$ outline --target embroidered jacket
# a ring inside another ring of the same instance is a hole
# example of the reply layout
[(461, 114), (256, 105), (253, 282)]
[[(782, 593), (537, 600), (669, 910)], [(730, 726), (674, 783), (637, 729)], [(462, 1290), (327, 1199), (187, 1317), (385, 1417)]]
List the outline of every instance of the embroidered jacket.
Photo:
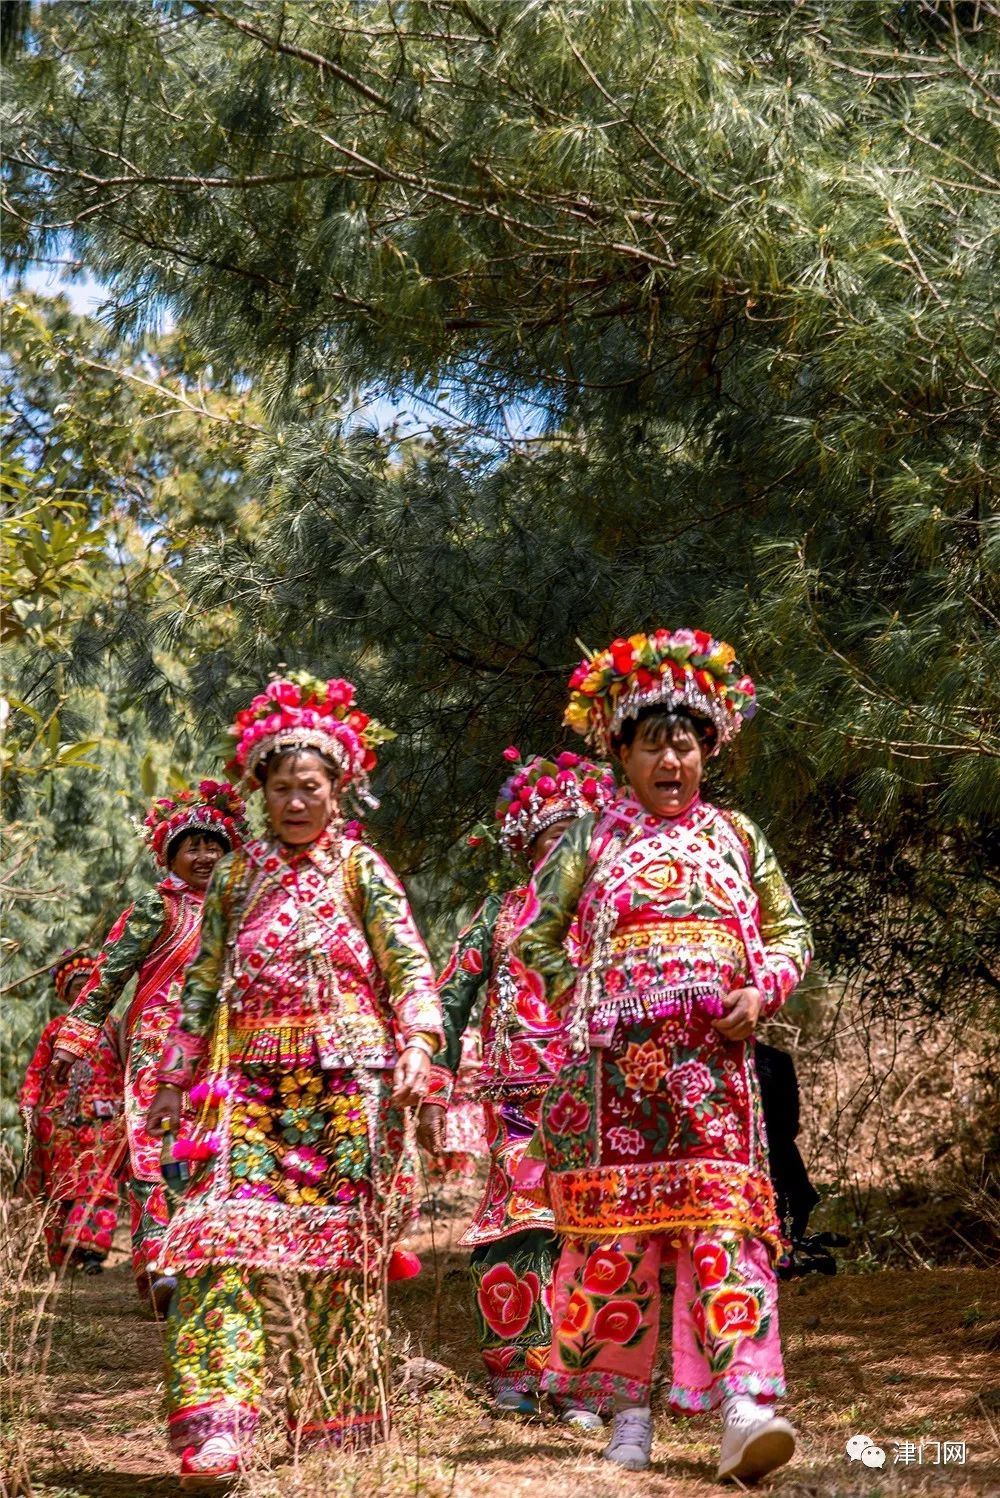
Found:
[[(588, 1028), (603, 1033), (620, 1013), (654, 1010), (673, 994), (700, 994), (718, 1014), (722, 995), (746, 982), (762, 988), (762, 1014), (773, 1015), (804, 974), (812, 955), (809, 928), (760, 829), (747, 816), (698, 801), (677, 819), (661, 819), (644, 812), (626, 791), (602, 817), (586, 816), (575, 822), (536, 874), (525, 903), (515, 949), (526, 967), (543, 977), (549, 1002), (558, 1010), (569, 1004), (578, 974), (563, 945), (571, 922), (578, 914), (582, 931), (583, 968), (590, 967)], [(603, 950), (596, 930), (603, 924)], [(747, 937), (757, 953), (748, 952)]]
[(101, 1028), (130, 979), (138, 973), (136, 988), (124, 1026), (130, 1036), (142, 1016), (168, 1006), (172, 986), (178, 984), (197, 949), (204, 896), (172, 873), (120, 915), (105, 941), (98, 967), (83, 987), (61, 1030), (58, 1045), (78, 1056), (87, 1056), (98, 1043)]
[(159, 1079), (186, 1088), (206, 1051), (220, 1003), (225, 1002), (230, 1047), (243, 1063), (308, 1065), (319, 1059), (324, 1068), (360, 1066), (382, 1070), (394, 1065), (400, 1049), (415, 1032), (442, 1036), (441, 1011), (429, 958), (410, 911), (404, 889), (386, 861), (371, 847), (355, 840), (339, 847), (325, 836), (301, 851), (258, 840), (225, 857), (215, 868), (206, 901), (200, 951), (187, 976), (179, 1020), (170, 1037)]
[(92, 1056), (104, 1022), (133, 974), (137, 977), (135, 991), (123, 1022), (125, 1058), (125, 1111), (132, 1178), (156, 1184), (161, 1181), (160, 1160), (161, 1140), (149, 1133), (144, 1123), (155, 1089), (165, 1041), (177, 1017), (184, 973), (197, 951), (205, 894), (171, 873), (119, 917), (105, 942), (99, 970), (86, 984), (60, 1032), (58, 1044), (78, 1055)]
[(526, 886), (502, 895), (490, 895), (460, 935), (439, 984), (446, 1043), (433, 1065), (428, 1102), (449, 1103), (461, 1059), (462, 1039), (484, 987), (485, 995), (481, 1020), (483, 1058), (476, 1092), (482, 1097), (505, 1097), (544, 1090), (565, 1060), (562, 1018), (547, 1005), (540, 975), (527, 971), (522, 961), (512, 955), (510, 946), (524, 901)]
[(124, 1145), (123, 1108), (123, 1072), (118, 1053), (114, 1026), (109, 1021), (101, 1027), (98, 1043), (89, 1059), (77, 1059), (71, 1068), (67, 1083), (55, 1084), (49, 1071), (55, 1046), (59, 1045), (66, 1015), (58, 1015), (47, 1023), (26, 1071), (19, 1099), (22, 1110), (31, 1115), (32, 1144), (26, 1182), (28, 1194), (50, 1200), (70, 1200), (116, 1194), (113, 1177), (121, 1161)]

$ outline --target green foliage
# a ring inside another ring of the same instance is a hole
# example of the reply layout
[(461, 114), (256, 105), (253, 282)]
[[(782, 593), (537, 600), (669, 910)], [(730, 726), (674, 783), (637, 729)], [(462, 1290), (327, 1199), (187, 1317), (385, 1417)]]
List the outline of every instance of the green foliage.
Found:
[[(891, 1002), (970, 1007), (999, 991), (995, 842), (1000, 811), (998, 528), (995, 507), (1000, 395), (998, 342), (997, 7), (958, 0), (691, 6), (606, 2), (355, 5), (349, 0), (91, 4), (39, 7), (7, 90), (9, 262), (16, 269), (63, 242), (112, 287), (118, 332), (152, 326), (167, 305), (202, 360), (251, 375), (262, 416), (246, 439), (254, 509), (214, 534), (182, 538), (173, 609), (141, 605), (115, 638), (151, 711), (175, 711), (181, 698), (218, 720), (278, 662), (358, 678), (363, 702), (402, 734), (384, 761), (382, 837), (442, 910), (483, 878), (452, 850), (494, 795), (502, 744), (550, 749), (576, 647), (656, 623), (698, 625), (734, 641), (760, 685), (763, 708), (720, 787), (766, 823), (819, 925), (824, 958), (841, 971), (867, 969)], [(466, 423), (442, 423), (415, 451), (345, 419), (373, 393), (454, 391)], [(516, 441), (504, 424), (511, 411), (531, 409), (533, 436)], [(176, 670), (156, 671), (154, 642), (168, 637)]]

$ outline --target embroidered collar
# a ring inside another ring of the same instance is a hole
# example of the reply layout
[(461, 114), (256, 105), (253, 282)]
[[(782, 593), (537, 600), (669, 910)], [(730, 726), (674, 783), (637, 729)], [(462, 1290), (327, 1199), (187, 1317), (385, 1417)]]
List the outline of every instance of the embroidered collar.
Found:
[(204, 901), (206, 891), (195, 888), (179, 876), (170, 872), (158, 883), (157, 888), (161, 891), (167, 891), (185, 894), (200, 902)]
[(332, 832), (328, 825), (312, 843), (300, 846), (287, 845), (277, 840), (273, 846), (283, 862), (296, 870), (301, 868), (303, 864), (312, 863), (324, 875), (331, 875), (343, 859), (341, 836)]
[(630, 790), (623, 790), (603, 815), (603, 819), (629, 828), (646, 832), (654, 832), (668, 828), (688, 826), (693, 822), (706, 804), (699, 794), (676, 816), (660, 816), (647, 810)]

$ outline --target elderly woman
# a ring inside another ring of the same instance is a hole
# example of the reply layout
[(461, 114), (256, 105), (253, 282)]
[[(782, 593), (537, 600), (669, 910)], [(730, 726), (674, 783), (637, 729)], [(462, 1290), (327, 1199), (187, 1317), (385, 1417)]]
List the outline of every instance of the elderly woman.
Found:
[[(454, 1079), (473, 1012), (484, 993), (481, 1021), (484, 1060), (477, 1087), (485, 1109), (491, 1166), (481, 1202), (459, 1245), (473, 1249), (470, 1264), (480, 1348), (497, 1414), (538, 1414), (538, 1376), (552, 1336), (548, 1300), (557, 1248), (551, 1208), (540, 1192), (518, 1190), (514, 1178), (537, 1123), (541, 1099), (565, 1058), (561, 1018), (546, 1005), (539, 985), (533, 986), (509, 949), (527, 889), (522, 885), (502, 895), (489, 895), (457, 942), (441, 980), (446, 1046), (433, 1068), (429, 1097), (421, 1111), (421, 1142), (439, 1150)], [(512, 858), (520, 855), (537, 868), (573, 820), (609, 805), (617, 788), (610, 772), (567, 750), (554, 762), (538, 756), (517, 764), (519, 752), (512, 746), (503, 752), (514, 769), (502, 785), (495, 812), (500, 842)], [(600, 1415), (562, 1400), (558, 1410), (565, 1423), (600, 1429)]]
[(125, 1060), (125, 1115), (128, 1139), (128, 1195), (130, 1203), (133, 1269), (140, 1297), (151, 1297), (154, 1315), (164, 1315), (174, 1288), (173, 1280), (151, 1270), (168, 1220), (160, 1168), (160, 1142), (146, 1130), (146, 1113), (153, 1095), (166, 1036), (177, 1015), (181, 982), (198, 948), (205, 892), (216, 861), (239, 843), (245, 831), (243, 802), (228, 784), (206, 779), (171, 798), (156, 799), (143, 824), (144, 841), (166, 876), (120, 915), (107, 937), (99, 959), (60, 1030), (55, 1053), (57, 1077), (65, 1075), (74, 1058), (95, 1055), (111, 1011), (133, 977), (137, 982), (122, 1025)]
[[(89, 1060), (74, 1060), (64, 1081), (58, 1080), (52, 1063), (66, 1017), (65, 1012), (47, 1022), (26, 1072), (19, 1099), (25, 1126), (25, 1182), (27, 1194), (48, 1205), (44, 1226), (50, 1266), (81, 1267), (86, 1274), (100, 1274), (112, 1244), (118, 1213), (118, 1174), (124, 1149), (122, 1114), (123, 1075), (114, 1023), (106, 1020)], [(99, 964), (91, 954), (68, 951), (51, 971), (58, 1001), (70, 1007)]]
[[(758, 1021), (774, 1014), (805, 972), (811, 954), (808, 930), (766, 841), (749, 817), (705, 802), (699, 793), (706, 759), (730, 740), (754, 708), (754, 684), (740, 674), (730, 647), (699, 631), (658, 632), (622, 640), (580, 665), (572, 678), (567, 723), (619, 758), (629, 784), (606, 813), (576, 821), (532, 881), (516, 946), (523, 963), (543, 977), (549, 1002), (566, 1013), (571, 1056), (542, 1105), (541, 1128), (558, 1231), (566, 1238), (555, 1279), (552, 1343), (541, 1386), (563, 1398), (613, 1397), (618, 1411), (605, 1457), (630, 1470), (649, 1466), (651, 1442), (649, 1399), (658, 1336), (660, 1263), (667, 1254), (676, 1259), (671, 1406), (682, 1414), (724, 1408), (719, 1476), (752, 1481), (790, 1459), (795, 1433), (774, 1407), (786, 1390), (778, 1332), (775, 1264), (783, 1248), (768, 1167), (752, 1041)], [(575, 918), (582, 946), (579, 972), (569, 963), (563, 942)]]
[(368, 1445), (385, 1434), (383, 1280), (394, 1243), (410, 1219), (413, 1169), (403, 1109), (420, 1102), (443, 1032), (434, 974), (400, 882), (378, 853), (347, 831), (343, 818), (344, 794), (350, 787), (364, 795), (382, 730), (353, 706), (354, 690), (348, 682), (296, 676), (271, 683), (235, 720), (236, 766), (263, 794), (270, 832), (218, 864), (207, 896), (201, 947), (185, 984), (179, 1021), (170, 1038), (149, 1120), (150, 1130), (175, 1125), (185, 1089), (202, 1112), (185, 1154), (192, 1162), (192, 1175), (164, 1241), (161, 1267), (179, 1275), (167, 1336), (169, 1430), (185, 1488), (224, 1482), (239, 1467), (240, 1449), (259, 1424), (266, 1348), (277, 1308), (286, 1325), (280, 1351), (287, 1375), (289, 1434), (295, 1444)]

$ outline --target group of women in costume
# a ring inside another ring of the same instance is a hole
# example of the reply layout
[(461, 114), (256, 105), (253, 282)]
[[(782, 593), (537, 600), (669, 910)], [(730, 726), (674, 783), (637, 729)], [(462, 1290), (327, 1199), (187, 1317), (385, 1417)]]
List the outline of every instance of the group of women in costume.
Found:
[[(212, 781), (151, 811), (146, 832), (166, 877), (118, 920), (65, 1017), (49, 1025), (25, 1087), (24, 1106), (38, 1109), (43, 1072), (60, 1088), (84, 1066), (98, 1079), (109, 1044), (108, 1015), (132, 975), (138, 983), (123, 1026), (128, 1169), (136, 1282), (166, 1314), (168, 1426), (185, 1488), (223, 1485), (240, 1467), (260, 1422), (266, 1350), (278, 1353), (291, 1442), (362, 1448), (386, 1437), (388, 1413), (383, 1294), (414, 1207), (414, 1129), (433, 1156), (456, 1147), (448, 1111), (481, 1102), (490, 1173), (466, 1236), (483, 1361), (497, 1410), (533, 1414), (546, 1394), (560, 1420), (590, 1430), (612, 1421), (605, 1458), (629, 1470), (649, 1466), (662, 1268), (674, 1270), (671, 1407), (685, 1413), (723, 1408), (719, 1476), (751, 1481), (789, 1460), (795, 1435), (775, 1405), (785, 1393), (774, 1268), (784, 1249), (768, 1167), (753, 1042), (757, 1022), (776, 1013), (810, 961), (809, 932), (761, 831), (746, 817), (701, 798), (703, 768), (754, 712), (755, 693), (729, 646), (697, 630), (657, 631), (620, 640), (583, 661), (572, 676), (565, 722), (590, 740), (601, 763), (565, 751), (551, 759), (524, 757), (512, 746), (494, 822), (500, 842), (531, 876), (487, 898), (459, 939), (438, 982), (398, 877), (347, 817), (347, 794), (365, 799), (384, 730), (357, 707), (350, 683), (295, 675), (274, 681), (235, 717), (232, 769), (265, 802), (267, 836), (249, 838), (234, 787)], [(53, 1231), (59, 1253), (100, 1255), (109, 1179), (95, 1168), (83, 1227), (67, 1206)], [(170, 1211), (159, 1172), (164, 1127), (191, 1176)], [(116, 1118), (105, 1119), (110, 1167)]]

